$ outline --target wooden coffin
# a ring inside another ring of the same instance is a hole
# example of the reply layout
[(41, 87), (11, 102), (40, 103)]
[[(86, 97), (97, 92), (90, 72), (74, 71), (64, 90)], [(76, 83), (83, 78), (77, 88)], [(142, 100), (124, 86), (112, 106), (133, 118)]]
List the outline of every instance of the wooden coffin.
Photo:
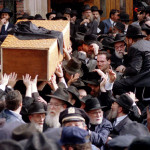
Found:
[[(63, 58), (63, 56), (58, 48), (58, 46), (57, 39), (50, 39), (30, 40), (20, 40), (16, 38), (16, 37), (12, 35), (8, 35), (4, 42), (2, 43), (1, 48), (1, 57), (2, 73), (6, 73), (9, 74), (12, 72), (16, 72), (18, 75), (18, 79), (22, 79), (22, 75), (25, 75), (26, 73), (30, 74), (33, 79), (38, 73), (38, 79), (41, 80), (49, 80), (51, 76), (55, 71), (57, 65)], [(40, 26), (45, 28), (51, 30), (61, 31), (63, 34), (64, 44), (65, 42), (66, 47), (68, 47), (70, 42), (70, 22), (61, 20), (57, 21), (39, 20), (34, 20), (31, 22), (37, 26)]]

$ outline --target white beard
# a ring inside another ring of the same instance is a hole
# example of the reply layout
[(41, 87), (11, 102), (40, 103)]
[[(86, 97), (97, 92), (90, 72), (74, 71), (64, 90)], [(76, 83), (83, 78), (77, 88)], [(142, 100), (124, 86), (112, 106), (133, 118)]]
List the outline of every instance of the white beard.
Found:
[[(45, 122), (49, 127), (54, 128), (59, 128), (61, 126), (59, 122), (59, 117), (60, 113), (61, 112), (65, 109), (63, 107), (62, 109), (61, 107), (60, 112), (56, 112), (55, 112), (51, 110), (49, 110), (49, 107), (47, 113), (45, 120)], [(55, 113), (53, 116), (50, 112), (54, 112)]]
[(118, 114), (118, 111), (117, 110), (113, 111), (111, 110), (113, 109), (111, 109), (107, 117), (107, 118), (110, 122), (112, 119), (116, 119)]
[(103, 117), (98, 118), (101, 119), (97, 121), (96, 119), (90, 119), (90, 123), (94, 125), (97, 125), (102, 123)]
[(32, 121), (30, 122), (34, 125), (33, 126), (38, 130), (36, 131), (43, 132), (43, 125), (39, 125), (39, 124)]
[(118, 58), (122, 59), (123, 57), (123, 53), (120, 53), (115, 50), (115, 54)]

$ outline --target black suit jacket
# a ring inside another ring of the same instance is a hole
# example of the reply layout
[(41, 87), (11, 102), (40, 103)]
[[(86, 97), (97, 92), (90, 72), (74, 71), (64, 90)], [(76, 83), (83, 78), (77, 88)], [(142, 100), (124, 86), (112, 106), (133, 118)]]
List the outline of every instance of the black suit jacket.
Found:
[(128, 116), (126, 117), (118, 124), (114, 127), (110, 135), (110, 137), (114, 137), (121, 134), (119, 133), (122, 132), (122, 131), (125, 126), (128, 126), (128, 124), (132, 123), (132, 122)]

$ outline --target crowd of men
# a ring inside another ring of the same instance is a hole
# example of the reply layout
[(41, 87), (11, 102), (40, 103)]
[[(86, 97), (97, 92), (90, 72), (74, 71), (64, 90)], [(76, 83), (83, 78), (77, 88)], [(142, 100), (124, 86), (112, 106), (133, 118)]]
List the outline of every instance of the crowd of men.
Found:
[[(63, 47), (64, 60), (58, 64), (55, 72), (49, 81), (38, 81), (38, 75), (32, 77), (28, 74), (24, 75), (22, 80), (18, 81), (16, 72), (1, 75), (0, 90), (0, 150), (8, 150), (55, 150), (59, 149), (68, 150), (94, 150), (98, 149), (103, 150), (149, 150), (150, 148), (150, 56), (150, 6), (137, 9), (137, 21), (133, 22), (129, 19), (129, 15), (113, 8), (110, 12), (110, 15), (108, 19), (101, 21), (102, 10), (100, 10), (95, 6), (84, 5), (81, 16), (77, 11), (66, 8), (63, 12), (59, 13), (53, 10), (46, 14), (47, 20), (70, 20), (70, 48)], [(0, 12), (1, 17), (0, 28), (0, 38), (2, 43), (14, 25), (9, 22), (12, 13), (8, 8), (3, 8)], [(43, 19), (41, 15), (30, 16), (25, 13), (20, 19), (29, 21), (34, 19), (39, 20)]]

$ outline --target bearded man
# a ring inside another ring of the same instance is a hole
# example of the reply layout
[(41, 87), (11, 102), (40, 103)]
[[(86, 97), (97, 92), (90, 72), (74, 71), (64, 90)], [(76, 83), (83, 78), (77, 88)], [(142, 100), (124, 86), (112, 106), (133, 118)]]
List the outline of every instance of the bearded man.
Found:
[(125, 39), (126, 38), (124, 34), (120, 33), (118, 34), (117, 34), (113, 43), (112, 43), (115, 49), (115, 50), (111, 58), (111, 65), (113, 69), (117, 71), (117, 67), (121, 65), (123, 65), (124, 58), (126, 46)]
[(60, 127), (59, 118), (59, 116), (60, 112), (64, 111), (67, 107), (71, 106), (71, 103), (69, 101), (69, 94), (67, 90), (66, 89), (58, 88), (54, 93), (53, 95), (49, 95), (47, 96), (51, 97), (49, 104), (48, 102), (47, 114), (45, 119), (44, 130), (44, 132), (47, 128), (51, 127), (49, 128), (56, 128)]
[(95, 20), (94, 19), (93, 15), (91, 11), (91, 7), (88, 5), (84, 5), (83, 9), (82, 10), (82, 19), (77, 20), (77, 25), (76, 32), (81, 32), (87, 34), (97, 34), (98, 22)]
[(107, 140), (109, 134), (112, 130), (112, 126), (111, 122), (104, 118), (103, 117), (103, 113), (102, 108), (106, 107), (105, 106), (101, 106), (98, 99), (95, 96), (94, 98), (90, 98), (86, 100), (85, 104), (86, 106), (85, 105), (85, 110), (87, 113), (90, 119), (90, 123), (91, 127), (89, 128), (91, 132), (92, 131), (93, 131), (98, 135), (96, 136), (100, 138), (96, 138), (102, 142), (99, 142), (99, 145), (95, 137), (95, 142), (93, 139), (92, 144), (93, 144), (97, 146), (98, 147), (102, 147), (100, 146), (106, 145), (104, 144), (108, 141)]
[(44, 131), (43, 130), (43, 126), (45, 118), (46, 112), (45, 108), (44, 107), (43, 103), (39, 102), (35, 102), (31, 104), (28, 111), (28, 116), (31, 123), (34, 124), (35, 128), (40, 132)]

